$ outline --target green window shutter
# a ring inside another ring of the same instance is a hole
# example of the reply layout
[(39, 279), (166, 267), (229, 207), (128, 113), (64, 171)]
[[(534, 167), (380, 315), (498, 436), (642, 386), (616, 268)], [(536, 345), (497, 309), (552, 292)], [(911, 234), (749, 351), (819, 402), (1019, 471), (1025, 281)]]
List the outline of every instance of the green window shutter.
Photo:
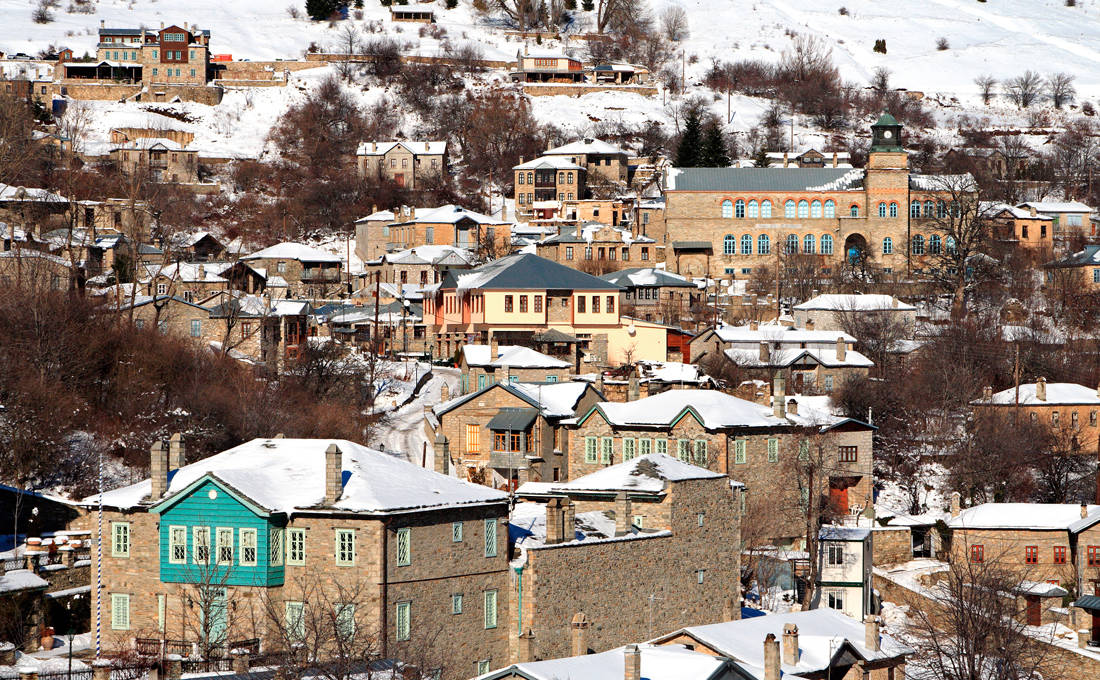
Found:
[(490, 670), (490, 660), (479, 660), (477, 663), (477, 672), (478, 676), (488, 674)]
[(606, 465), (611, 464), (613, 451), (613, 438), (609, 437), (603, 437), (601, 440), (601, 451), (600, 462)]
[(354, 604), (337, 604), (335, 608), (336, 622), (336, 632), (344, 641), (350, 641), (354, 636), (356, 631), (355, 612), (356, 608)]
[(484, 592), (484, 627), (487, 629), (492, 629), (497, 627), (497, 590), (489, 590)]
[(624, 438), (622, 442), (622, 449), (623, 453), (622, 456), (624, 461), (634, 459), (636, 454), (635, 449), (635, 440), (631, 438)]
[(777, 438), (769, 438), (767, 442), (768, 462), (778, 462), (778, 446), (779, 442)]
[(747, 461), (746, 440), (741, 439), (735, 441), (735, 464), (745, 464)]
[(809, 502), (809, 493), (807, 488), (803, 487), (799, 489), (800, 498), (799, 502), (802, 510), (804, 511), (808, 508)]
[(498, 525), (496, 519), (486, 519), (484, 522), (484, 555), (489, 558), (497, 556), (497, 535)]
[(588, 463), (593, 464), (597, 462), (597, 438), (590, 436), (585, 438), (585, 462)]
[(683, 439), (679, 439), (677, 442), (677, 456), (680, 461), (685, 462), (690, 462), (690, 444), (689, 440)]
[(411, 532), (410, 528), (406, 527), (397, 529), (397, 566), (407, 566), (411, 564)]
[(411, 627), (411, 603), (407, 602), (401, 602), (396, 604), (396, 615), (395, 619), (396, 637), (398, 641), (404, 641), (410, 639)]
[(463, 522), (452, 522), (452, 542), (463, 542)]
[(655, 453), (663, 455), (668, 455), (668, 439), (656, 439), (655, 442)]
[(648, 455), (652, 453), (652, 439), (640, 439), (639, 442), (639, 455), (644, 456)]
[(707, 444), (707, 440), (701, 439), (695, 441), (695, 449), (694, 453), (695, 459), (695, 464), (704, 467), (708, 464)]
[(111, 594), (111, 626), (112, 630), (130, 630), (130, 598), (129, 594), (116, 594)]
[(452, 594), (452, 614), (457, 615), (462, 613), (463, 607), (463, 594)]
[(284, 528), (275, 527), (270, 530), (269, 535), (269, 542), (270, 566), (276, 567), (284, 564)]

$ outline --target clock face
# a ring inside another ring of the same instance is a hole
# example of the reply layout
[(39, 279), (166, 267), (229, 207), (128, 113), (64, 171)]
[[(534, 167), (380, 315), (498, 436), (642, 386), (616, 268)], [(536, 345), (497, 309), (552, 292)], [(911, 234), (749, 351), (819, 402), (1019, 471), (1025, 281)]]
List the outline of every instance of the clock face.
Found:
[(886, 130), (883, 134), (884, 138), (888, 139), (892, 137), (892, 131)]

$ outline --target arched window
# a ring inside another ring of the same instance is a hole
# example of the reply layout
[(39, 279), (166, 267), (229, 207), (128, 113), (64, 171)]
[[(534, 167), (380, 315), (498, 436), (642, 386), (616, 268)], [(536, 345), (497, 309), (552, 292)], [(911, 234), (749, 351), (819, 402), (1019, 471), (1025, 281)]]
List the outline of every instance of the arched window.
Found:
[(951, 255), (955, 255), (957, 251), (956, 247), (956, 243), (955, 239), (951, 236), (947, 236), (945, 239), (945, 247), (946, 253)]
[(759, 217), (759, 206), (758, 202), (754, 199), (749, 201), (747, 205), (747, 217), (751, 218), (755, 218)]
[(889, 207), (889, 217), (897, 217), (899, 208), (898, 204), (895, 202), (890, 202)]
[(527, 175), (527, 184), (534, 184), (534, 173), (532, 172), (528, 172)]
[(732, 255), (736, 253), (736, 244), (735, 237), (731, 234), (726, 234), (723, 240), (723, 254), (728, 255)]
[(808, 201), (804, 200), (800, 200), (798, 203), (798, 218), (809, 218), (809, 205)]
[(921, 202), (918, 200), (912, 200), (910, 208), (910, 218), (920, 218), (921, 214)]
[(519, 173), (518, 174), (518, 184), (525, 184), (526, 174), (527, 173), (521, 172)]
[(878, 205), (878, 217), (887, 217), (887, 204), (884, 202), (880, 202)]
[(923, 255), (925, 251), (925, 245), (923, 236), (919, 234), (912, 236), (911, 249), (911, 253), (914, 255)]
[(558, 175), (558, 183), (560, 184), (564, 184), (565, 182), (565, 173), (563, 172), (559, 172)]
[(822, 255), (831, 255), (834, 253), (833, 246), (833, 237), (828, 234), (821, 235), (820, 244), (820, 250)]
[(795, 201), (790, 199), (785, 202), (784, 207), (784, 216), (787, 218), (792, 218), (796, 217), (796, 205)]
[(772, 204), (770, 200), (764, 200), (761, 205), (761, 212), (760, 217), (766, 219), (772, 217)]
[(942, 219), (947, 217), (947, 205), (945, 201), (939, 200), (937, 204), (936, 210), (938, 218)]
[(797, 235), (793, 234), (789, 234), (786, 239), (785, 252), (789, 254), (794, 254), (798, 252), (798, 239)]
[(820, 201), (814, 200), (811, 204), (810, 213), (811, 218), (818, 218), (822, 217), (822, 206)]
[(850, 206), (850, 217), (859, 217), (859, 206), (855, 204)]
[(744, 234), (741, 238), (741, 251), (740, 251), (742, 255), (751, 255), (752, 253), (753, 240), (751, 234)]
[(931, 254), (937, 255), (941, 253), (941, 237), (938, 235), (931, 235), (928, 240), (928, 252)]
[(924, 211), (923, 216), (926, 218), (930, 218), (934, 217), (934, 209), (935, 203), (931, 200), (926, 200), (924, 203)]
[(770, 254), (770, 240), (769, 236), (765, 234), (758, 235), (757, 244), (757, 252), (761, 255), (766, 255)]
[(891, 237), (884, 237), (882, 244), (882, 251), (884, 255), (892, 254), (893, 250), (893, 245)]
[(835, 202), (832, 200), (827, 200), (824, 204), (824, 217), (829, 218), (835, 218)]
[(810, 234), (806, 234), (803, 239), (803, 252), (809, 254), (813, 254), (815, 251), (815, 237)]
[(742, 199), (738, 199), (735, 203), (734, 213), (734, 217), (740, 219), (745, 217), (745, 201)]
[(722, 218), (729, 219), (733, 217), (733, 205), (732, 201), (727, 199), (727, 200), (722, 201), (721, 208), (721, 212)]

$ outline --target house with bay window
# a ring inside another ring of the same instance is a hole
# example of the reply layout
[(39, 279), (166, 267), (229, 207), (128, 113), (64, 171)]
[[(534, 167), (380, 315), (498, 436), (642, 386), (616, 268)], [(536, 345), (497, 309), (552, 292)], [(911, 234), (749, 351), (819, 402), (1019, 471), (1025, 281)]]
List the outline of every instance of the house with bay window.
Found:
[[(90, 509), (102, 502), (102, 587), (93, 595), (106, 650), (131, 650), (137, 638), (156, 648), (162, 640), (177, 646), (194, 644), (205, 655), (223, 654), (242, 640), (258, 639), (261, 649), (278, 649), (302, 626), (303, 617), (313, 607), (332, 608), (335, 616), (351, 628), (376, 637), (386, 658), (401, 658), (403, 654), (438, 655), (446, 678), (469, 677), (482, 668), (507, 661), (507, 634), (502, 620), (508, 586), (506, 533), (508, 504), (504, 493), (423, 469), (390, 452), (377, 451), (351, 442), (316, 439), (257, 439), (188, 465), (183, 441), (177, 434), (167, 445), (157, 442), (151, 447), (149, 479), (83, 500)], [(94, 512), (81, 519), (98, 536), (100, 531)]]

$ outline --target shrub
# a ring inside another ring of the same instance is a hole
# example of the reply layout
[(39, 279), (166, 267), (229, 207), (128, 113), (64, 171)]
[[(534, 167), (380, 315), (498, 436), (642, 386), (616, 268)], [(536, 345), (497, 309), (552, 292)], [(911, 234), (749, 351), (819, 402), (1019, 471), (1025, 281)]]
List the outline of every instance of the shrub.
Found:
[(886, 54), (887, 52), (886, 42), (885, 39), (877, 39), (874, 44), (873, 51), (877, 53)]
[(1082, 103), (1081, 110), (1083, 115), (1087, 116), (1091, 116), (1095, 115), (1095, 110), (1093, 105), (1090, 101), (1086, 101)]
[(843, 6), (839, 8), (838, 13), (842, 16), (848, 16), (849, 13), (846, 7)]
[(54, 18), (51, 12), (49, 3), (45, 0), (40, 0), (33, 11), (32, 18), (35, 23), (42, 24), (46, 24), (52, 22)]
[(293, 19), (298, 19), (301, 17), (301, 13), (299, 9), (296, 5), (289, 5), (286, 9), (287, 14)]
[(949, 44), (948, 40), (944, 37), (939, 37), (936, 42), (936, 47), (938, 51), (944, 51), (949, 49)]

